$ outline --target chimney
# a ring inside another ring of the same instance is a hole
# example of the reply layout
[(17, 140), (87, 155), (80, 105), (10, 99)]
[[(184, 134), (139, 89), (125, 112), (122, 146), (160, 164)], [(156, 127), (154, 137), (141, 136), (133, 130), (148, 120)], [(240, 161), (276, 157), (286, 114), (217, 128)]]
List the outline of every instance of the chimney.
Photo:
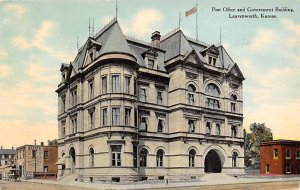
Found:
[(14, 149), (13, 145), (12, 148), (13, 149)]
[(44, 146), (44, 142), (41, 142), (41, 146)]
[(1, 149), (3, 149), (3, 146), (1, 146)]
[(152, 45), (155, 47), (159, 48), (160, 46), (160, 38), (161, 36), (159, 31), (154, 31), (156, 32), (153, 32), (151, 37), (152, 41)]

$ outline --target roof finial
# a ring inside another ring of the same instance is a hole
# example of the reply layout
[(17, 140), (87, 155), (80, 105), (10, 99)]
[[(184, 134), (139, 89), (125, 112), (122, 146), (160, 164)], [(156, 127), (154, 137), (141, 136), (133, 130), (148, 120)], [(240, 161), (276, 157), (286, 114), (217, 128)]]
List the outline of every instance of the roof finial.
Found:
[(89, 37), (92, 37), (94, 33), (94, 17), (93, 20), (92, 26), (90, 22), (91, 22), (89, 17)]
[(180, 30), (182, 18), (181, 20), (181, 12), (179, 12), (179, 30)]
[(118, 0), (116, 0), (116, 21), (118, 17)]
[(220, 29), (220, 46), (222, 43), (222, 39), (221, 26)]
[(77, 50), (79, 50), (79, 39), (77, 35)]

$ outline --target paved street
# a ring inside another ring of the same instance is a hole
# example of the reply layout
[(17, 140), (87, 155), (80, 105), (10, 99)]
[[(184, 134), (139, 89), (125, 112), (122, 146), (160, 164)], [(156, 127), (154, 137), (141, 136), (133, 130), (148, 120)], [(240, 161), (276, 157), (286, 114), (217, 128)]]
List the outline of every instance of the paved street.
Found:
[[(299, 181), (282, 181), (278, 182), (268, 182), (260, 183), (238, 184), (216, 185), (206, 185), (186, 187), (169, 187), (173, 185), (157, 188), (153, 188), (150, 183), (148, 187), (143, 184), (142, 188), (154, 189), (158, 190), (167, 189), (190, 189), (197, 190), (195, 189), (216, 190), (260, 190), (270, 189), (273, 190), (300, 190), (299, 185)], [(120, 186), (115, 185), (108, 188), (107, 186), (100, 184), (96, 184), (92, 187), (88, 184), (86, 184), (87, 187), (82, 186), (78, 187), (72, 186), (73, 187), (56, 184), (47, 183), (49, 184), (34, 183), (24, 182), (14, 182), (0, 181), (0, 190), (81, 190), (104, 189), (119, 189)], [(137, 185), (134, 189), (140, 189)], [(127, 188), (131, 190), (131, 187)]]

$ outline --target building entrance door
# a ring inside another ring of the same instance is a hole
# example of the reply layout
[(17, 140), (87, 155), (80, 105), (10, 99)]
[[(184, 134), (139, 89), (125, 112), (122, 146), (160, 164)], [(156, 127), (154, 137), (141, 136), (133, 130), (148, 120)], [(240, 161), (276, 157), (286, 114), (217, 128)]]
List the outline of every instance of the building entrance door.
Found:
[(74, 172), (75, 174), (76, 159), (75, 149), (72, 147), (69, 152), (70, 158), (70, 165), (72, 175)]
[(221, 164), (221, 160), (218, 154), (215, 150), (210, 150), (207, 154), (205, 158), (205, 173), (221, 173), (222, 168)]

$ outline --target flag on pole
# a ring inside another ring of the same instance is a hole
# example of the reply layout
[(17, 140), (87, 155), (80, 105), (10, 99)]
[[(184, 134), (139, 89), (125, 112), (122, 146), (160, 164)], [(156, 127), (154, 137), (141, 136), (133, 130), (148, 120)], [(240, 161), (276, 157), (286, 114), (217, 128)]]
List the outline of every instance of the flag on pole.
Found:
[(193, 7), (193, 8), (185, 12), (186, 17), (197, 12), (197, 7)]

